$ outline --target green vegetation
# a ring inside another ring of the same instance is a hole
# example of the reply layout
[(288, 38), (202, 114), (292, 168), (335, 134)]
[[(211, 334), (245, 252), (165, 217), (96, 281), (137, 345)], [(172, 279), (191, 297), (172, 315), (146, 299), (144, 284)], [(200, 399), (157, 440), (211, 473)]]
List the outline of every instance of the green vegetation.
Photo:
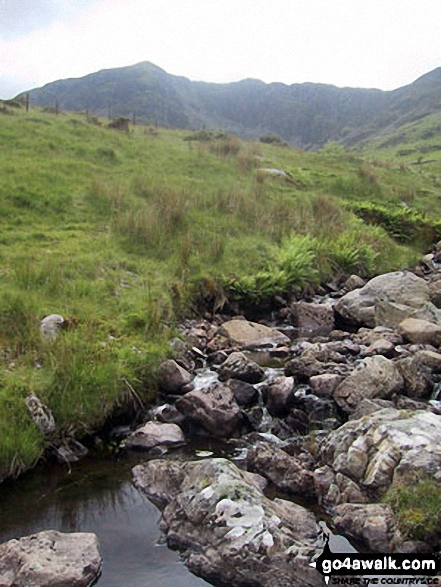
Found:
[(439, 536), (441, 521), (441, 498), (440, 485), (432, 480), (428, 479), (419, 481), (419, 482), (410, 486), (402, 484), (392, 488), (388, 492), (385, 497), (385, 502), (391, 506), (397, 517), (399, 528), (406, 538), (412, 540), (432, 541), (436, 542)]
[[(431, 175), (400, 163), (381, 164), (355, 157), (334, 146), (315, 154), (258, 142), (244, 142), (227, 133), (200, 132), (189, 136), (187, 132), (140, 126), (121, 133), (87, 114), (53, 113), (2, 104), (0, 112), (0, 474), (17, 473), (34, 462), (53, 438), (45, 439), (30, 420), (24, 400), (33, 391), (53, 412), (57, 425), (56, 437), (93, 431), (119, 409), (150, 400), (156, 393), (155, 367), (169, 352), (167, 341), (175, 334), (176, 323), (202, 299), (213, 308), (233, 300), (259, 302), (316, 284), (331, 277), (356, 272), (365, 276), (410, 265), (421, 252), (421, 243), (403, 237), (408, 229), (438, 235), (441, 188)], [(42, 340), (39, 329), (40, 319), (53, 312), (65, 316), (68, 326), (53, 343)], [(288, 177), (273, 176), (261, 172), (261, 168), (284, 169)], [(384, 220), (385, 213), (399, 222), (399, 235)], [(376, 212), (368, 219), (361, 211), (364, 204)], [(411, 211), (401, 218), (403, 198)]]

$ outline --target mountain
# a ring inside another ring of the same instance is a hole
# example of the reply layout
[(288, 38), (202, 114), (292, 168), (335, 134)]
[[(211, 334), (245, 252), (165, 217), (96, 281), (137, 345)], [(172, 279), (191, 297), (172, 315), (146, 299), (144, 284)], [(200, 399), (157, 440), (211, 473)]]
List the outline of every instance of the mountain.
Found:
[(266, 83), (253, 79), (224, 84), (191, 81), (184, 77), (174, 76), (147, 61), (133, 66), (99, 71), (81, 78), (60, 80), (30, 91), (31, 103), (38, 106), (53, 106), (57, 103), (61, 109), (80, 111), (88, 110), (96, 115), (116, 117), (123, 116), (132, 118), (134, 112), (138, 121), (173, 128), (191, 129), (214, 128), (234, 132), (245, 138), (255, 138), (273, 132), (291, 144), (310, 149), (317, 148), (333, 140), (350, 146), (390, 133), (401, 125), (421, 118), (441, 109), (441, 67), (425, 75), (412, 84), (393, 91), (369, 89), (340, 88), (330, 85), (309, 83), (288, 85), (280, 83)]

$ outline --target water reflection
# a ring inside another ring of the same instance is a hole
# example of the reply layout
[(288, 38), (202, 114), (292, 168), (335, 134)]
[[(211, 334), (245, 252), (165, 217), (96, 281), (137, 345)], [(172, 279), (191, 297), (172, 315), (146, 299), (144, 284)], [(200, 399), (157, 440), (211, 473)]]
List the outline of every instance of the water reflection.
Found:
[(100, 540), (100, 550), (104, 559), (103, 573), (97, 587), (176, 587), (200, 587), (209, 585), (205, 581), (191, 575), (179, 559), (179, 555), (160, 543), (161, 537), (158, 522), (160, 516), (158, 510), (131, 485), (131, 467), (139, 461), (139, 455), (131, 459), (125, 455), (124, 460), (116, 461), (110, 458), (86, 459), (73, 468), (71, 472), (60, 466), (47, 465), (41, 470), (32, 472), (14, 483), (3, 485), (0, 489), (0, 542), (48, 529), (70, 532), (78, 531), (95, 532)]

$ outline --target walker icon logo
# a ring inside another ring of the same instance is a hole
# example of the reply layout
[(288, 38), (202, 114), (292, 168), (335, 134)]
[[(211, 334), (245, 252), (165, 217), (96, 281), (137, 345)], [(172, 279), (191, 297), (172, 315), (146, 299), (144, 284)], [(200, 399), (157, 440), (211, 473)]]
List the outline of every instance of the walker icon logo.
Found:
[[(332, 575), (334, 584), (361, 585), (387, 584), (402, 585), (439, 585), (439, 579), (432, 576), (440, 573), (441, 567), (438, 555), (418, 554), (371, 554), (349, 553), (333, 553), (329, 546), (329, 535), (323, 533), (325, 542), (323, 550), (319, 557), (309, 565), (315, 568), (325, 577), (325, 581), (328, 585)], [(370, 575), (365, 579), (363, 575)], [(380, 578), (371, 577), (376, 575)]]

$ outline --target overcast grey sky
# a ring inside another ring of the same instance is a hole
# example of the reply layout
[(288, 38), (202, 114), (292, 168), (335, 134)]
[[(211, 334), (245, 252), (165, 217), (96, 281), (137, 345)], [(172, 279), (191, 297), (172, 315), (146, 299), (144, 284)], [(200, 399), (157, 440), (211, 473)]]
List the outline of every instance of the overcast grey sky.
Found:
[(410, 83), (425, 73), (441, 65), (441, 0), (44, 0), (0, 0), (0, 98), (11, 97), (19, 92), (62, 78), (77, 77), (102, 69), (124, 66), (147, 60), (174, 74), (205, 81), (226, 82), (252, 77), (268, 82), (279, 81), (288, 84), (310, 81), (345, 86), (393, 89)]

